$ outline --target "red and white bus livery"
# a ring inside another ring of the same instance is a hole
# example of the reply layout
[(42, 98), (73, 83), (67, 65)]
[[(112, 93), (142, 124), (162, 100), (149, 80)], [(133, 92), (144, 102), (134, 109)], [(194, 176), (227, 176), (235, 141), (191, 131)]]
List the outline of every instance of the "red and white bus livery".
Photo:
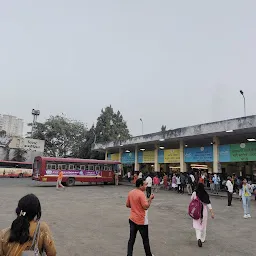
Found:
[(103, 184), (111, 183), (115, 183), (115, 174), (119, 172), (121, 163), (116, 161), (95, 160), (91, 159), (62, 158), (42, 157), (39, 156), (34, 159), (33, 172), (32, 179), (37, 181), (46, 182), (53, 182), (57, 181), (58, 174), (59, 170), (63, 170), (63, 179), (62, 181), (64, 185), (71, 186), (75, 185), (76, 182), (105, 183)]
[(0, 177), (12, 177), (10, 178), (18, 177), (16, 178), (31, 177), (32, 175), (32, 163), (28, 162), (7, 161), (4, 161), (0, 160)]

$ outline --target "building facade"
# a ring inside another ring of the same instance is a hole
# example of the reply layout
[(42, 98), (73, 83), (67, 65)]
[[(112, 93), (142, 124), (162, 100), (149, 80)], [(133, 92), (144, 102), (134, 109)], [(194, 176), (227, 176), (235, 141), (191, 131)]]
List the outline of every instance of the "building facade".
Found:
[(122, 164), (124, 170), (130, 169), (131, 171), (158, 172), (171, 173), (178, 172), (188, 172), (192, 170), (202, 172), (206, 172), (211, 174), (216, 173), (225, 176), (235, 174), (238, 176), (245, 176), (256, 182), (256, 115), (245, 117), (209, 123), (186, 127), (135, 137), (125, 141), (117, 141), (104, 144), (96, 144), (93, 150), (104, 151), (106, 159), (113, 160), (119, 160)]
[(8, 115), (0, 115), (0, 131), (4, 130), (6, 132), (7, 136), (14, 136), (21, 137), (23, 136), (23, 132), (24, 122), (23, 120), (18, 118), (14, 116)]

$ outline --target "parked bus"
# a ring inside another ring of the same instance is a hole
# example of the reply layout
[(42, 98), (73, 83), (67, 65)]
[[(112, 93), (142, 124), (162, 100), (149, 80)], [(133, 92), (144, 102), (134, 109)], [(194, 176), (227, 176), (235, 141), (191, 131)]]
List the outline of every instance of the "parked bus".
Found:
[(26, 162), (7, 161), (1, 161), (0, 159), (0, 177), (10, 177), (14, 178), (15, 177), (19, 178), (26, 177), (32, 177), (32, 163)]
[(63, 177), (62, 181), (64, 185), (69, 186), (73, 186), (77, 182), (103, 183), (106, 184), (115, 182), (115, 174), (120, 172), (120, 162), (114, 161), (97, 160), (89, 159), (63, 158), (41, 157), (39, 156), (34, 159), (33, 174), (32, 179), (37, 181), (48, 182), (56, 182), (57, 180), (59, 169), (63, 170)]

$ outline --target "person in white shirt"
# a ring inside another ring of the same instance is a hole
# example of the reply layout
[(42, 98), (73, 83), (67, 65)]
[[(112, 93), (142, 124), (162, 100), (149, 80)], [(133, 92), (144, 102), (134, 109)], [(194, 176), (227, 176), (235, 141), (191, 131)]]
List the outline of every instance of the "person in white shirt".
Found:
[(142, 175), (143, 176), (141, 171), (140, 170), (138, 177), (140, 179), (142, 179)]
[(147, 179), (146, 177), (147, 189), (146, 187), (147, 198), (150, 198), (152, 191), (152, 187), (153, 181), (150, 175), (148, 173)]
[(181, 179), (179, 173), (176, 177), (176, 182), (178, 190), (178, 193), (181, 193)]
[(195, 189), (195, 178), (193, 174), (191, 172), (190, 176), (192, 183), (191, 182), (192, 191), (196, 190)]
[(231, 206), (232, 202), (233, 190), (233, 185), (231, 181), (231, 177), (228, 177), (227, 180), (226, 184), (228, 197), (228, 206)]
[(132, 172), (128, 171), (127, 176), (129, 182), (131, 182), (131, 173)]

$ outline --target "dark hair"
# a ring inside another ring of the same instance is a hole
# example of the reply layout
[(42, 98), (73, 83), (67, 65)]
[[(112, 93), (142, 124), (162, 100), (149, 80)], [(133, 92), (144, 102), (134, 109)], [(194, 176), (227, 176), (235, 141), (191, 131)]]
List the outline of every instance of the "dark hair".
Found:
[(136, 187), (138, 188), (142, 186), (143, 186), (144, 182), (145, 181), (141, 178), (139, 179), (137, 179), (136, 182)]
[(29, 233), (30, 221), (31, 221), (35, 218), (35, 216), (38, 221), (41, 217), (41, 205), (39, 199), (33, 194), (28, 194), (19, 200), (18, 205), (16, 209), (17, 218), (14, 220), (11, 226), (9, 242), (17, 242), (21, 244), (23, 244), (29, 240)]
[(206, 204), (210, 204), (210, 201), (209, 196), (207, 192), (205, 190), (204, 184), (200, 183), (199, 183), (196, 190), (196, 194), (202, 202)]

